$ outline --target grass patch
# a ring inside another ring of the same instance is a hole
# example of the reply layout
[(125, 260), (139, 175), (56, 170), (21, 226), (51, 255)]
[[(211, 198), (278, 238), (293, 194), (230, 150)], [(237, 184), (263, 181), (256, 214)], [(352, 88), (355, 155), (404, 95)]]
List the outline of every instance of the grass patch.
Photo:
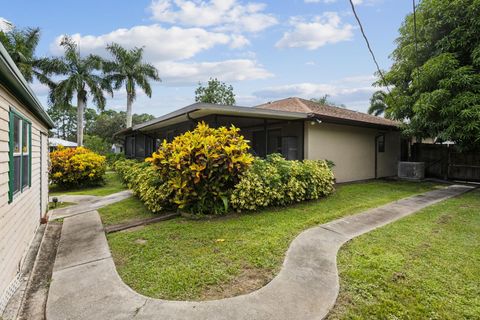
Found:
[(83, 195), (102, 196), (106, 196), (126, 189), (117, 173), (113, 172), (107, 172), (105, 175), (105, 182), (103, 185), (86, 187), (82, 188), (75, 188), (63, 189), (55, 185), (50, 186), (49, 190), (50, 196), (63, 195)]
[(152, 297), (179, 300), (204, 300), (232, 296), (252, 291), (268, 283), (280, 269), (287, 249), (294, 237), (307, 228), (347, 215), (352, 214), (402, 198), (432, 189), (435, 185), (428, 183), (396, 182), (377, 181), (365, 183), (353, 184), (340, 186), (335, 194), (327, 198), (284, 208), (273, 208), (250, 214), (232, 215), (208, 221), (193, 221), (180, 218), (147, 226), (139, 230), (114, 233), (107, 236), (118, 271), (125, 282), (139, 293)]
[(149, 218), (158, 216), (158, 214), (155, 214), (149, 211), (139, 199), (135, 197), (129, 198), (102, 208), (98, 209), (102, 221), (104, 225), (111, 225)]
[(72, 205), (76, 205), (78, 203), (68, 202), (58, 202), (57, 201), (56, 206), (54, 202), (49, 202), (48, 207), (49, 210), (64, 208)]
[(477, 319), (480, 314), (480, 189), (432, 206), (392, 224), (371, 232), (353, 240), (341, 249), (338, 258), (338, 263), (341, 281), (340, 296), (328, 319)]

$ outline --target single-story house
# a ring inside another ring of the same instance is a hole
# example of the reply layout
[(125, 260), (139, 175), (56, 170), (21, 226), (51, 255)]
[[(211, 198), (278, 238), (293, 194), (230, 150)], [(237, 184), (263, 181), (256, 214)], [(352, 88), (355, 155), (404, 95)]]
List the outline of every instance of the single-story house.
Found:
[(60, 138), (50, 137), (48, 143), (50, 152), (54, 151), (56, 149), (60, 146), (62, 146), (68, 148), (76, 148), (78, 143), (66, 140)]
[(286, 159), (328, 159), (335, 163), (334, 171), (337, 182), (345, 182), (395, 176), (401, 153), (401, 137), (398, 122), (338, 107), (323, 105), (300, 98), (289, 98), (253, 107), (244, 107), (196, 103), (147, 122), (120, 131), (117, 136), (124, 139), (126, 158), (144, 158), (150, 156), (163, 139), (171, 140), (177, 135), (194, 128), (199, 121), (204, 121), (213, 127), (235, 125), (250, 142), (252, 153), (261, 157), (273, 153), (281, 153)]
[(20, 271), (27, 252), (42, 218), (46, 214), (48, 206), (48, 130), (53, 127), (53, 122), (43, 108), (33, 92), (3, 46), (0, 43), (0, 314), (19, 283)]

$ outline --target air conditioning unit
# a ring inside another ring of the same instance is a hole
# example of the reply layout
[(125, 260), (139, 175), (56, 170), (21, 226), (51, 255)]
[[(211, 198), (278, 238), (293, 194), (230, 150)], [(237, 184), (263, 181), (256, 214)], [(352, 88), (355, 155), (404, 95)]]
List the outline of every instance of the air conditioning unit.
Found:
[(402, 179), (413, 180), (423, 180), (425, 177), (425, 163), (423, 162), (404, 162), (402, 161), (398, 163), (398, 177)]

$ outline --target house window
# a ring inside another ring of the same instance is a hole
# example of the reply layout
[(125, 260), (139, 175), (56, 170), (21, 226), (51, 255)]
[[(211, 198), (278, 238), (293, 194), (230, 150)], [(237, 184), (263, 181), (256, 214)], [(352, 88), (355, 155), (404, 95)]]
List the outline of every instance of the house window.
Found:
[(385, 135), (380, 135), (382, 136), (379, 136), (377, 140), (377, 144), (378, 152), (381, 153), (385, 152)]
[(16, 194), (23, 192), (24, 189), (30, 186), (31, 180), (31, 123), (21, 115), (13, 110), (10, 111), (9, 134), (10, 141), (9, 160), (9, 202), (11, 202)]

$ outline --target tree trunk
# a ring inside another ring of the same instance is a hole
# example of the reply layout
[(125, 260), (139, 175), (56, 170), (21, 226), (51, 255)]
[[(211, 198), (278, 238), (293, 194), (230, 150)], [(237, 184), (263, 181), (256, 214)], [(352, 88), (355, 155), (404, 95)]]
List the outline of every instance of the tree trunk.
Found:
[(132, 104), (133, 100), (130, 93), (127, 92), (127, 105), (126, 122), (126, 127), (128, 128), (132, 127)]
[(84, 121), (85, 101), (85, 96), (84, 92), (78, 92), (77, 95), (77, 145), (79, 146), (83, 146), (83, 141)]

